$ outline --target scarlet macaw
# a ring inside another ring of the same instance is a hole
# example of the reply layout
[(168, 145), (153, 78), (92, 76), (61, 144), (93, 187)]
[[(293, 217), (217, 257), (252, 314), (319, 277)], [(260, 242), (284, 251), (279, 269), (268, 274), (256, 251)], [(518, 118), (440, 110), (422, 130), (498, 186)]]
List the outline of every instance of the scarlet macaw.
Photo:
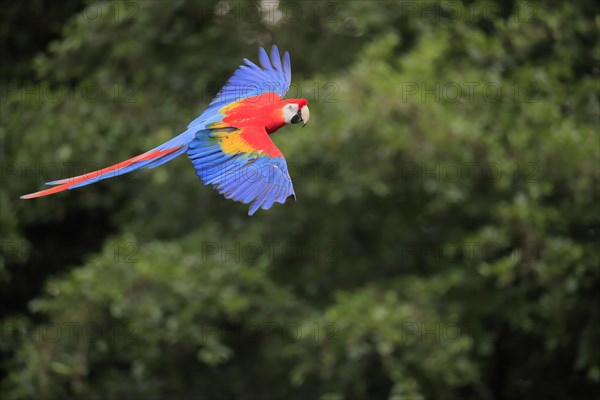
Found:
[(276, 202), (283, 204), (289, 198), (296, 198), (284, 156), (268, 136), (285, 125), (301, 122), (306, 125), (310, 117), (307, 99), (283, 99), (291, 84), (291, 65), (288, 51), (281, 59), (277, 46), (272, 46), (269, 57), (263, 48), (259, 49), (260, 67), (248, 60), (238, 68), (202, 114), (189, 124), (186, 131), (159, 146), (140, 155), (106, 168), (74, 177), (45, 183), (56, 187), (21, 196), (21, 199), (29, 199), (48, 195), (83, 186), (144, 168), (153, 168), (165, 163), (186, 152), (192, 162), (197, 174), (205, 185), (211, 185), (227, 198), (247, 204), (251, 203), (248, 215), (252, 215), (260, 208), (267, 210)]

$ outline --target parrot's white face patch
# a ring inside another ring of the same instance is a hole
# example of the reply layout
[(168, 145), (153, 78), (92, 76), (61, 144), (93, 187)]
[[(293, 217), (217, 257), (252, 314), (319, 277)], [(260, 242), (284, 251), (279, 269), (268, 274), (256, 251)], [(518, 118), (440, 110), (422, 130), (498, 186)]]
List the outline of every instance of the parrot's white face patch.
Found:
[(295, 124), (302, 121), (304, 126), (309, 121), (310, 115), (309, 111), (308, 106), (304, 105), (300, 110), (298, 104), (288, 104), (283, 107), (284, 119), (286, 124)]
[(298, 105), (296, 104), (288, 104), (283, 107), (283, 111), (284, 119), (286, 124), (293, 124), (298, 122), (301, 118), (298, 113)]

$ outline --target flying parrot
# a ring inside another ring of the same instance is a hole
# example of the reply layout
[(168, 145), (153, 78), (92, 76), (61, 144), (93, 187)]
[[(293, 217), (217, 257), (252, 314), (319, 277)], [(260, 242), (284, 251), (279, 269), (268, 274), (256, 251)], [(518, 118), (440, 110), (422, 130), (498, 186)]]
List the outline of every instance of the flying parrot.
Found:
[(186, 131), (166, 142), (144, 153), (106, 168), (74, 177), (45, 183), (55, 187), (22, 196), (21, 199), (32, 199), (91, 184), (101, 180), (118, 176), (143, 168), (155, 168), (187, 152), (198, 176), (205, 185), (211, 185), (227, 198), (250, 205), (249, 215), (253, 215), (259, 208), (269, 210), (275, 202), (283, 204), (290, 198), (295, 200), (295, 194), (284, 156), (271, 140), (269, 136), (285, 125), (302, 122), (305, 126), (310, 117), (307, 99), (283, 99), (291, 84), (291, 65), (288, 51), (281, 58), (278, 48), (273, 45), (269, 56), (263, 48), (259, 49), (260, 66), (247, 59), (238, 68), (202, 114), (189, 124)]

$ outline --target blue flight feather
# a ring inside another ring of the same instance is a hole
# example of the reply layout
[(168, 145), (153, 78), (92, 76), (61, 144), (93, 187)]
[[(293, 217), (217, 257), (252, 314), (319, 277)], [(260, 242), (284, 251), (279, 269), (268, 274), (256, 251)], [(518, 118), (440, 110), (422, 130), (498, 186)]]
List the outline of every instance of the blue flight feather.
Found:
[[(283, 204), (291, 196), (295, 198), (293, 187), (284, 157), (270, 157), (265, 154), (251, 153), (226, 154), (222, 151), (220, 145), (213, 137), (215, 133), (208, 129), (197, 132), (195, 138), (188, 147), (188, 155), (194, 166), (197, 174), (204, 184), (213, 186), (221, 194), (227, 198), (245, 203), (252, 203), (248, 215), (252, 215), (260, 208), (267, 210), (276, 202)], [(229, 130), (230, 134), (240, 134)], [(218, 130), (219, 134), (224, 131)]]

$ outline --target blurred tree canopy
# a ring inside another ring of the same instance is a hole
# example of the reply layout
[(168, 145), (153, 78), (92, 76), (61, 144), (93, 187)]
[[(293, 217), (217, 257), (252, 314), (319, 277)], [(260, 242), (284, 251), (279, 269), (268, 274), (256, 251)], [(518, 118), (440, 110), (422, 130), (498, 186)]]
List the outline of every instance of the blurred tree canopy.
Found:
[[(563, 2), (261, 1), (72, 1), (62, 7), (51, 2), (33, 0), (2, 3), (1, 121), (0, 130), (2, 160), (0, 294), (3, 306), (0, 387), (2, 398), (135, 398), (152, 397), (235, 398), (553, 399), (580, 398), (600, 390), (600, 100), (600, 12), (594, 1)], [(203, 109), (244, 56), (255, 60), (257, 47), (274, 44), (291, 52), (294, 85), (289, 95), (309, 99), (313, 115), (307, 129), (285, 128), (272, 137), (288, 159), (298, 200), (248, 218), (246, 206), (228, 201), (201, 185), (184, 156), (162, 167), (35, 201), (20, 201), (17, 196), (36, 190), (42, 182), (83, 173), (129, 158), (179, 133)]]

